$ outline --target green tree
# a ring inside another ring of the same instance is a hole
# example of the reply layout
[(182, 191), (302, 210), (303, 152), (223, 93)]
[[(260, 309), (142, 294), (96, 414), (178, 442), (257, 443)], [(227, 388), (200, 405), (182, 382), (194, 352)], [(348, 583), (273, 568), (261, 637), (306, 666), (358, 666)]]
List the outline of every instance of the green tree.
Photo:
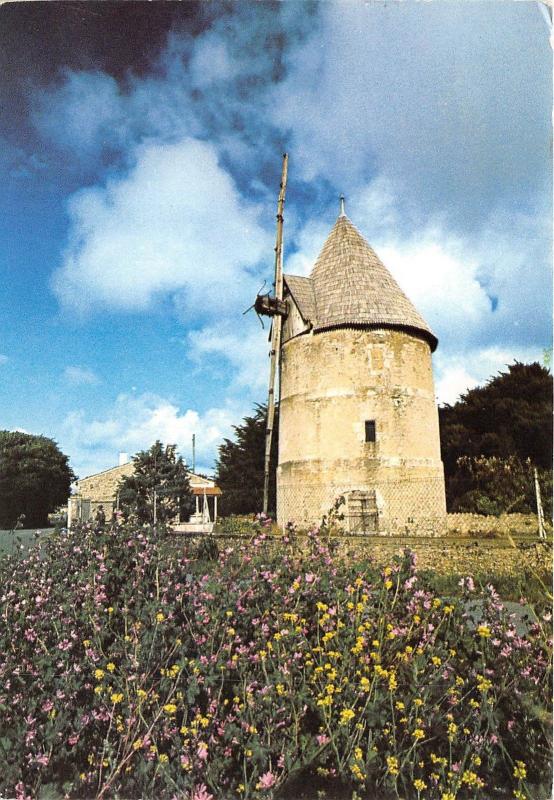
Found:
[(0, 434), (0, 527), (9, 528), (14, 527), (21, 514), (25, 514), (24, 527), (38, 527), (48, 525), (48, 515), (68, 500), (71, 483), (77, 478), (68, 464), (68, 457), (61, 452), (55, 441), (46, 437), (19, 432), (13, 432), (2, 430)]
[[(450, 479), (450, 493), (452, 497), (452, 511), (469, 512), (497, 515), (508, 512), (517, 513), (536, 513), (536, 502), (533, 467), (529, 459), (523, 461), (515, 455), (505, 458), (481, 456), (461, 456), (457, 463), (457, 469)], [(552, 470), (539, 470), (538, 474), (545, 514), (551, 517), (552, 507)]]
[(128, 516), (135, 516), (139, 522), (152, 524), (154, 520), (154, 508), (156, 511), (156, 522), (163, 524), (176, 518), (183, 519), (188, 518), (193, 508), (193, 499), (189, 479), (189, 473), (181, 457), (176, 455), (176, 445), (163, 445), (159, 440), (148, 450), (139, 452), (133, 457), (134, 473), (121, 480), (118, 488), (120, 509)]
[[(538, 467), (543, 489), (543, 500), (552, 479), (552, 376), (546, 368), (537, 363), (525, 364), (515, 361), (507, 370), (492, 378), (484, 385), (470, 390), (453, 406), (447, 405), (439, 409), (442, 456), (445, 468), (448, 509), (469, 511), (498, 513), (507, 509), (516, 499), (516, 483), (520, 486), (517, 496), (525, 495), (525, 499), (517, 510), (534, 509), (530, 494), (533, 484), (533, 466)], [(523, 493), (523, 482), (530, 488)]]
[[(216, 483), (222, 489), (221, 510), (222, 515), (255, 513), (262, 510), (263, 497), (265, 442), (267, 409), (265, 405), (256, 404), (253, 416), (244, 417), (242, 424), (234, 426), (235, 436), (233, 441), (227, 438), (219, 448), (219, 456), (216, 465)], [(269, 511), (275, 512), (278, 424), (278, 409), (276, 408), (270, 464)]]

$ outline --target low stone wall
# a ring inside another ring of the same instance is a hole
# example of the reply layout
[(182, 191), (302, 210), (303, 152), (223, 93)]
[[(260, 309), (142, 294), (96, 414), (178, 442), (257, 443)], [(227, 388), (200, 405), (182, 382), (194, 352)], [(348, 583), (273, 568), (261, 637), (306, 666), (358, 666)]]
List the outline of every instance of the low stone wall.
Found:
[[(467, 513), (448, 513), (446, 524), (448, 534), (464, 536), (480, 535), (493, 537), (511, 535), (538, 535), (538, 520), (535, 514), (504, 514), (498, 517)], [(546, 525), (547, 531), (552, 532), (552, 524), (547, 520)]]
[[(521, 577), (530, 572), (539, 573), (542, 579), (552, 573), (552, 539), (542, 540), (528, 536), (485, 538), (474, 538), (455, 536), (434, 537), (345, 535), (330, 538), (338, 555), (352, 560), (369, 556), (379, 564), (389, 564), (395, 555), (401, 555), (406, 548), (416, 553), (418, 570), (432, 570), (443, 575), (501, 575)], [(221, 546), (237, 547), (245, 544), (252, 539), (252, 534), (215, 534)], [(280, 534), (270, 535), (265, 544), (272, 551), (281, 549), (285, 551), (287, 547)], [(307, 537), (301, 534), (296, 539), (300, 547), (308, 543)]]
[(406, 547), (415, 552), (417, 557), (417, 566), (419, 570), (433, 570), (441, 574), (477, 575), (481, 573), (488, 574), (522, 576), (526, 572), (535, 571), (542, 575), (550, 574), (552, 570), (552, 542), (517, 542), (515, 547), (504, 541), (492, 539), (481, 541), (454, 541), (446, 538), (441, 541), (437, 539), (415, 541), (411, 539), (402, 541), (378, 539), (362, 542), (352, 542), (341, 540), (338, 551), (344, 555), (369, 554), (380, 564), (389, 563), (394, 555), (401, 554)]

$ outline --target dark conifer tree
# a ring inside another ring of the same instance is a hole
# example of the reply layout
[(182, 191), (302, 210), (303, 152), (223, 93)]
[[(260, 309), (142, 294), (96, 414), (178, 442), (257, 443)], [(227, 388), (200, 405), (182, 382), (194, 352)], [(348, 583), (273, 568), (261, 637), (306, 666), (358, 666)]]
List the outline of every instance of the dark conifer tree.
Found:
[[(477, 511), (486, 508), (505, 508), (509, 503), (508, 491), (501, 499), (492, 487), (506, 485), (506, 480), (500, 480), (500, 472), (528, 474), (528, 490), (524, 504), (513, 510), (533, 510), (532, 469), (536, 466), (540, 471), (543, 491), (546, 495), (552, 479), (552, 402), (553, 380), (549, 370), (537, 363), (525, 364), (516, 362), (484, 385), (470, 390), (453, 406), (447, 405), (439, 409), (442, 456), (445, 468), (448, 509), (453, 510), (460, 508)], [(497, 481), (490, 473), (495, 464), (500, 471)]]
[[(267, 407), (257, 404), (253, 415), (245, 417), (241, 425), (234, 426), (235, 436), (233, 441), (227, 438), (219, 448), (219, 456), (216, 466), (216, 483), (222, 489), (221, 510), (223, 515), (256, 513), (262, 510), (263, 494), (265, 442)], [(275, 513), (275, 492), (277, 457), (278, 425), (278, 409), (276, 409), (270, 465), (269, 511)]]

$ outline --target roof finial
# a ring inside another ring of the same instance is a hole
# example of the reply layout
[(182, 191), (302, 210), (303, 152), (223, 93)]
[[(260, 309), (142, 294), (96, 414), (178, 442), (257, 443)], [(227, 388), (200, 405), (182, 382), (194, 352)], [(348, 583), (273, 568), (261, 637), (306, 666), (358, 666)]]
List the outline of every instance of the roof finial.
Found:
[(339, 199), (340, 201), (340, 210), (339, 217), (341, 217), (346, 216), (345, 211), (345, 199), (344, 194), (341, 194)]

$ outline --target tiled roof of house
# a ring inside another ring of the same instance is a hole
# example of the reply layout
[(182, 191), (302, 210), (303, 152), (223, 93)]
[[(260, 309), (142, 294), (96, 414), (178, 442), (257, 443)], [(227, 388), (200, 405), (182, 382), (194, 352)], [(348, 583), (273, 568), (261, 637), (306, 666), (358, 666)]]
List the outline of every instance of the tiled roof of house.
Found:
[(432, 331), (361, 234), (345, 215), (341, 214), (333, 227), (312, 270), (309, 278), (285, 275), (285, 281), (299, 308), (304, 319), (311, 321), (315, 331), (341, 326), (397, 327), (416, 331), (424, 335), (434, 351), (438, 342)]

